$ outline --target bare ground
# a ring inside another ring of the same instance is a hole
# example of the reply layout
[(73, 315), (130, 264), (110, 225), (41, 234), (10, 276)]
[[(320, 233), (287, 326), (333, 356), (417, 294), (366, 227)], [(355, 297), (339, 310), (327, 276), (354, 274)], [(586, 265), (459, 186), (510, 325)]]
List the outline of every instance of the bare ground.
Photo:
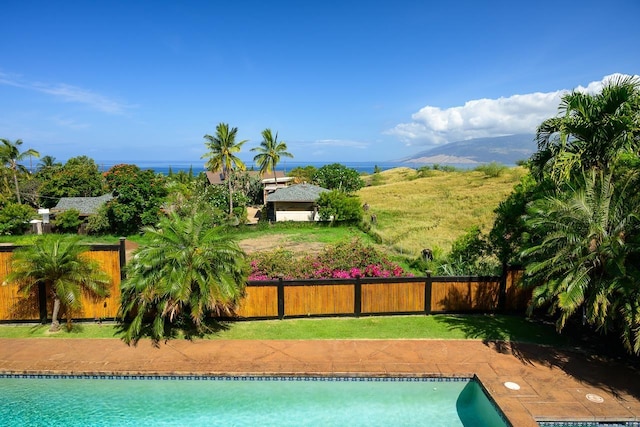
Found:
[[(297, 253), (308, 253), (315, 254), (320, 252), (324, 249), (325, 244), (317, 242), (297, 242), (291, 239), (291, 237), (284, 234), (275, 234), (256, 238), (245, 239), (238, 242), (241, 249), (250, 254), (255, 252), (266, 251), (282, 248)], [(139, 247), (138, 243), (128, 240), (125, 241), (126, 256), (127, 260), (130, 260), (134, 251)]]
[(266, 251), (281, 248), (294, 252), (317, 253), (321, 252), (325, 245), (326, 244), (315, 242), (298, 242), (291, 239), (291, 237), (284, 234), (275, 234), (256, 238), (245, 239), (239, 242), (239, 246), (247, 253)]

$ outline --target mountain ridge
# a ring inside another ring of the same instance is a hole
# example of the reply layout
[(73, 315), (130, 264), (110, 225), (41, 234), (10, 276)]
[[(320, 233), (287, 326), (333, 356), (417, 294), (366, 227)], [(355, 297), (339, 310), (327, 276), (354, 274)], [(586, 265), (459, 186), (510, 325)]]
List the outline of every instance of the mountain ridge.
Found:
[(537, 150), (534, 134), (515, 134), (506, 136), (478, 138), (452, 142), (426, 150), (421, 151), (413, 155), (397, 160), (398, 162), (414, 164), (418, 163), (427, 164), (460, 164), (469, 165), (496, 162), (508, 165), (515, 165), (518, 161), (529, 159)]

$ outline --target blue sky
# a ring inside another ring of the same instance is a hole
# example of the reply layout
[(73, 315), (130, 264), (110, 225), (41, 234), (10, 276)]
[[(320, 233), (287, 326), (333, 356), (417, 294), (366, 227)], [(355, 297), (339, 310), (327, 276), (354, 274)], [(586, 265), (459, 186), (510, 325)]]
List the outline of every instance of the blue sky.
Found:
[(224, 122), (239, 128), (238, 139), (248, 139), (240, 156), (250, 163), (265, 127), (278, 132), (297, 161), (391, 161), (443, 143), (464, 139), (535, 131), (541, 120), (556, 114), (559, 98), (565, 91), (580, 88), (596, 90), (606, 77), (616, 73), (640, 74), (639, 0), (511, 1), (220, 1), (54, 1), (6, 0), (1, 4), (2, 32), (0, 39), (0, 138), (22, 139), (25, 146), (62, 160), (83, 154), (100, 161), (198, 161), (205, 151), (203, 134), (214, 134), (217, 123)]

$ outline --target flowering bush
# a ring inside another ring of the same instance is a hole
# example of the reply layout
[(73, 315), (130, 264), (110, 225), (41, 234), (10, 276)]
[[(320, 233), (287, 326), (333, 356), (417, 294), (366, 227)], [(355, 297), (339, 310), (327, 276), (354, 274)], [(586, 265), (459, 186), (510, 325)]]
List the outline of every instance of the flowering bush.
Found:
[(373, 247), (364, 245), (360, 240), (340, 243), (326, 248), (319, 254), (308, 254), (296, 257), (294, 253), (281, 248), (271, 251), (257, 253), (250, 257), (251, 272), (248, 280), (270, 280), (279, 278), (288, 279), (316, 279), (339, 278), (347, 279), (361, 277), (387, 277), (410, 276), (401, 267), (385, 258)]

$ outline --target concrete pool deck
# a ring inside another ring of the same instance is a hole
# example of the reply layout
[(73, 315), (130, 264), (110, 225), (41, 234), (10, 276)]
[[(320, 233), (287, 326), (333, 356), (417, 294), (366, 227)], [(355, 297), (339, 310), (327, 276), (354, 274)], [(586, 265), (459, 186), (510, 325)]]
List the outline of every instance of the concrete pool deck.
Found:
[[(537, 426), (536, 421), (640, 421), (640, 378), (637, 369), (577, 352), (530, 344), (457, 340), (200, 340), (193, 341), (173, 340), (154, 348), (148, 339), (131, 348), (118, 339), (89, 339), (32, 338), (28, 339), (0, 339), (0, 373), (128, 374), (291, 375), (302, 375), (471, 376), (476, 375), (513, 425), (517, 427)], [(517, 383), (519, 390), (508, 389), (504, 383)]]

